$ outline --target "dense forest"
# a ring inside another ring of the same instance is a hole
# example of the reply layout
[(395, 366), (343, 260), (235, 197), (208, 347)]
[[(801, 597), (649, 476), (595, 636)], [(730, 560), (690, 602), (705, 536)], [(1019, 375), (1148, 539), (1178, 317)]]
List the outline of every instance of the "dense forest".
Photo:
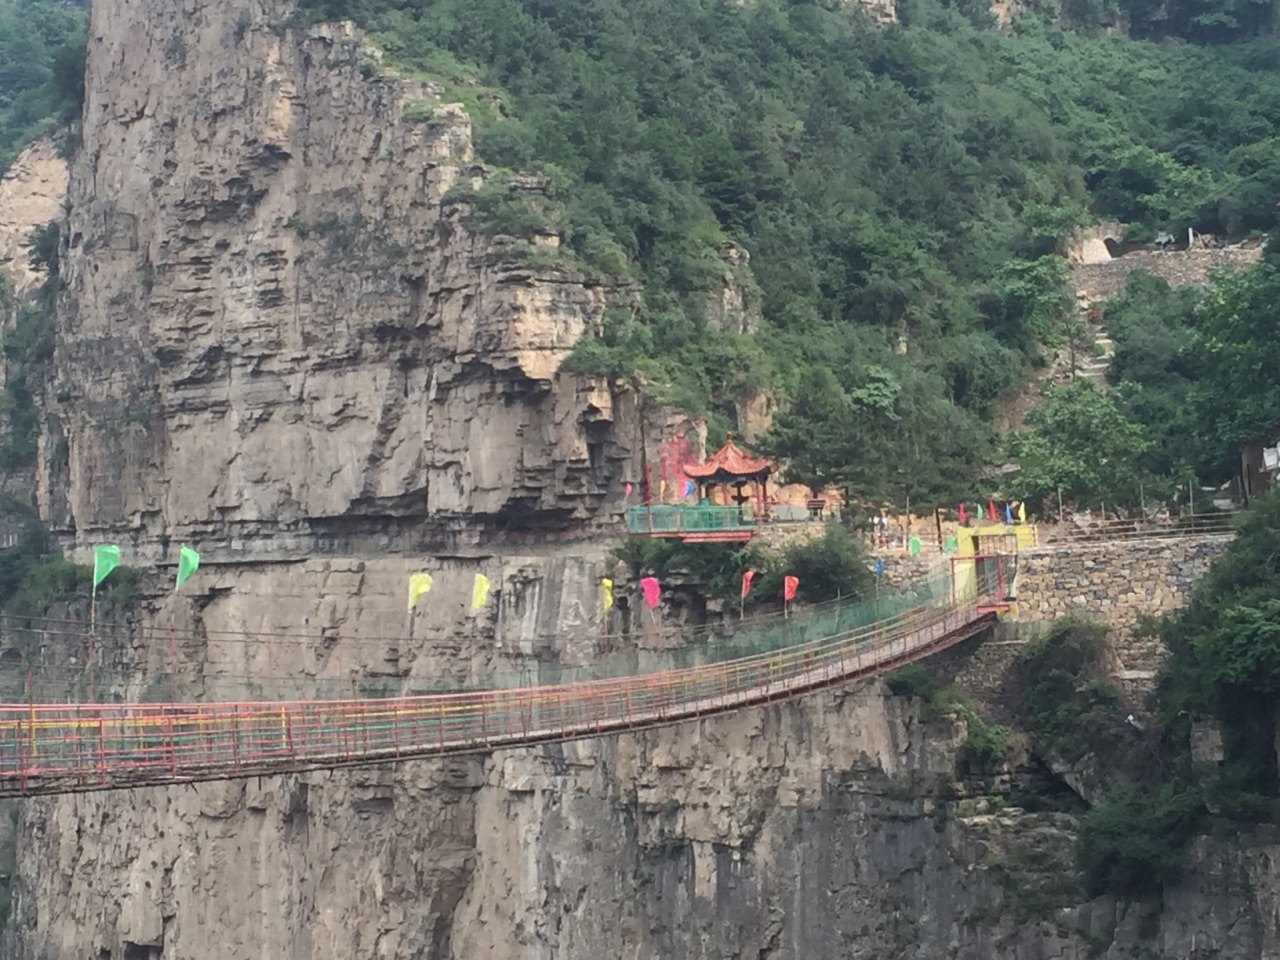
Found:
[[(646, 289), (640, 313), (611, 315), (601, 336), (581, 345), (569, 362), (581, 369), (640, 377), (654, 391), (727, 426), (738, 395), (763, 388), (784, 400), (784, 412), (763, 446), (790, 459), (796, 479), (844, 483), (863, 496), (924, 503), (991, 491), (983, 471), (1013, 446), (990, 426), (998, 404), (1071, 330), (1075, 312), (1059, 244), (1074, 226), (1100, 216), (1125, 220), (1140, 239), (1165, 229), (1239, 236), (1273, 227), (1280, 188), (1280, 48), (1271, 33), (1277, 2), (1073, 2), (1064, 9), (1072, 31), (1033, 8), (1008, 32), (997, 31), (983, 3), (901, 0), (897, 26), (873, 28), (859, 8), (837, 3), (700, 0), (303, 0), (307, 16), (357, 19), (399, 67), (438, 81), (475, 108), (479, 154), (499, 171), (476, 199), (478, 215), (494, 229), (516, 234), (554, 227), (583, 267), (637, 274)], [(758, 299), (762, 319), (754, 336), (709, 327), (705, 307), (727, 274), (722, 253), (731, 242), (750, 252), (750, 271), (732, 270)], [(555, 204), (536, 208), (506, 189), (502, 169), (543, 172)], [(1215, 480), (1221, 451), (1174, 465), (1150, 461), (1160, 475), (1202, 467)], [(1145, 41), (1088, 26), (1123, 17)]]
[(0, 0), (0, 171), (6, 168), (21, 147), (37, 136), (50, 131), (59, 124), (78, 119), (79, 107), (82, 101), (86, 14), (85, 4), (53, 2), (49, 0)]

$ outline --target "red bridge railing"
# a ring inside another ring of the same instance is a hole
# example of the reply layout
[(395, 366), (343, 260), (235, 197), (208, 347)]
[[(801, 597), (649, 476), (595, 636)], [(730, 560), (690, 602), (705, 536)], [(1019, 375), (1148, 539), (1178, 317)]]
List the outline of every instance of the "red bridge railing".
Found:
[(371, 699), (275, 702), (132, 704), (0, 705), (0, 796), (62, 793), (230, 778), (467, 752), (592, 736), (664, 724), (798, 695), (825, 686), (879, 673), (941, 650), (980, 631), (996, 617), (987, 607), (967, 606), (921, 608), (864, 628), (778, 650), (716, 663), (624, 677), (545, 686)]

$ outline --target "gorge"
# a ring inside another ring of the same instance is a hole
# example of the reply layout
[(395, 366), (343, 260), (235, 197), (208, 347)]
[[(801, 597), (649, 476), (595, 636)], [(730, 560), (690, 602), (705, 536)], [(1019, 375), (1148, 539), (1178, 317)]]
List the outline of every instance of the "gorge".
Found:
[[(5, 490), (30, 493), (53, 545), (83, 563), (96, 543), (118, 543), (141, 574), (135, 597), (102, 603), (98, 683), (116, 699), (252, 699), (270, 679), (297, 680), (302, 696), (444, 681), (461, 683), (599, 658), (602, 642), (661, 650), (716, 600), (650, 617), (636, 607), (616, 610), (617, 636), (599, 626), (600, 581), (635, 579), (617, 551), (627, 487), (653, 475), (672, 442), (706, 449), (708, 422), (633, 378), (566, 366), (575, 346), (639, 311), (644, 278), (586, 264), (557, 232), (495, 233), (475, 211), (494, 183), (536, 206), (554, 202), (555, 187), (477, 158), (471, 111), (445, 84), (398, 71), (360, 28), (344, 19), (312, 23), (287, 0), (93, 0), (79, 141), (63, 169), (52, 140), (25, 149), (0, 187), (0, 257), (31, 297), (42, 278), (24, 267), (31, 228), (59, 224), (50, 349), (32, 384), (39, 421), (34, 465), (11, 469)], [(1193, 840), (1184, 875), (1154, 900), (1089, 894), (1071, 864), (1083, 799), (1069, 786), (1076, 771), (1018, 728), (1016, 662), (1036, 629), (1011, 622), (929, 663), (933, 676), (979, 701), (964, 710), (883, 680), (653, 731), (457, 758), (216, 783), (19, 801), (13, 808), (11, 904), (0, 955), (13, 960), (152, 960), (334, 957), (682, 960), (1217, 958), (1255, 960), (1280, 956), (1280, 846), (1268, 832)], [(1167, 608), (1176, 607), (1222, 541), (1126, 554)], [(1027, 559), (1048, 620), (1070, 605), (1096, 562), (1085, 550)], [(727, 253), (711, 284), (722, 327), (750, 329), (758, 293), (743, 258)], [(80, 597), (55, 603), (35, 645), (44, 664), (82, 657), (86, 604)], [(972, 729), (1009, 724), (1008, 750), (993, 764), (972, 756)], [(202, 567), (183, 593), (170, 589), (180, 543), (200, 547)], [(406, 616), (405, 583), (415, 571), (433, 574), (432, 601)], [(6, 619), (0, 665), (12, 666), (33, 631)], [(494, 601), (477, 612), (467, 604), (476, 572), (489, 576)], [(1151, 648), (1130, 647), (1124, 664), (1153, 677)], [(1108, 567), (1090, 588), (1113, 592), (1126, 575)], [(1140, 598), (1123, 610), (1126, 643)], [(876, 21), (903, 15), (876, 2)]]

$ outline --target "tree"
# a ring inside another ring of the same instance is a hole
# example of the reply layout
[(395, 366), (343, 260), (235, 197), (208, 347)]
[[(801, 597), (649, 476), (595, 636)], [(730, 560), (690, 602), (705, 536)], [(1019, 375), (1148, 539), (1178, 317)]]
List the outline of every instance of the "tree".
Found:
[(1099, 391), (1085, 380), (1054, 391), (1027, 415), (1027, 429), (1014, 436), (1012, 447), (1021, 469), (1012, 486), (1017, 497), (1040, 503), (1060, 490), (1064, 499), (1086, 507), (1138, 505), (1143, 497), (1142, 484), (1150, 479), (1143, 462), (1152, 445), (1145, 428), (1126, 417), (1110, 395)]
[(1218, 278), (1197, 314), (1190, 347), (1198, 357), (1199, 376), (1191, 392), (1191, 399), (1204, 432), (1233, 445), (1254, 439), (1280, 422), (1280, 266), (1265, 261), (1246, 273)]

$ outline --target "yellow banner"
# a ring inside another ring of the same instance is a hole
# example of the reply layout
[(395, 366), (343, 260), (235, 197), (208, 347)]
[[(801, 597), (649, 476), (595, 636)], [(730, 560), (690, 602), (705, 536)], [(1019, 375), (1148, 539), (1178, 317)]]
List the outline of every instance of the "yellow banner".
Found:
[(603, 601), (604, 612), (607, 616), (613, 605), (613, 580), (606, 578), (602, 579)]
[(476, 573), (473, 589), (472, 606), (472, 610), (478, 610), (485, 605), (490, 587), (490, 581), (484, 574)]
[(410, 575), (408, 609), (412, 611), (420, 598), (432, 588), (432, 576), (427, 573), (418, 573)]

